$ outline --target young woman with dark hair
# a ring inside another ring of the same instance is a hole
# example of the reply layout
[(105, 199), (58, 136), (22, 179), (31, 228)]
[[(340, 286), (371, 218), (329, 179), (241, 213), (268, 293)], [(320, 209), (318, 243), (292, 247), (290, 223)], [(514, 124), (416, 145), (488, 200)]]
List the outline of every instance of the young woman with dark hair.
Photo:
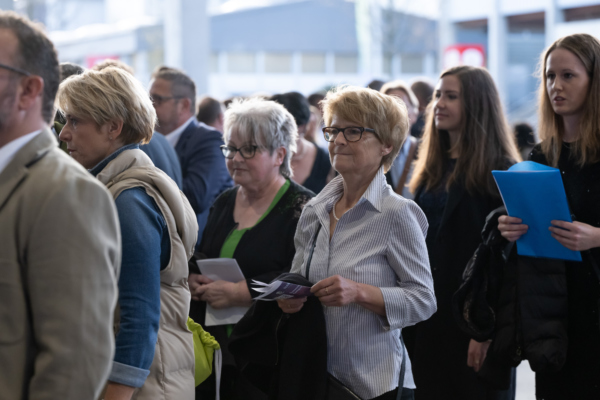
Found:
[(494, 391), (479, 380), (476, 374), (484, 360), (489, 343), (479, 343), (469, 338), (454, 322), (450, 305), (453, 293), (459, 288), (463, 271), (481, 240), (481, 233), (487, 215), (502, 204), (491, 170), (505, 170), (520, 159), (512, 134), (503, 114), (499, 94), (491, 77), (485, 69), (466, 66), (460, 66), (444, 71), (436, 87), (431, 112), (428, 119), (410, 187), (415, 194), (415, 200), (425, 213), (429, 223), (429, 227), (426, 239), (439, 311), (428, 320), (417, 324), (407, 336), (413, 341), (409, 346), (416, 386), (416, 399), (448, 399), (475, 400), (504, 398), (510, 393)]

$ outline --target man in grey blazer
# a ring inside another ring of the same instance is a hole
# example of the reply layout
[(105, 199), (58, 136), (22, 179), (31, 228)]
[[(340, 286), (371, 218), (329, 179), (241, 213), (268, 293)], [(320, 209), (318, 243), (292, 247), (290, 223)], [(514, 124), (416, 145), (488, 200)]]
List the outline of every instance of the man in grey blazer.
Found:
[(116, 210), (108, 191), (76, 162), (58, 148), (56, 139), (48, 127), (54, 113), (54, 100), (59, 82), (58, 60), (52, 43), (36, 25), (12, 12), (0, 11), (0, 354), (0, 399), (67, 399), (71, 400), (96, 399), (105, 384), (111, 365), (114, 346), (112, 323), (116, 299), (116, 277), (120, 263), (120, 234)]

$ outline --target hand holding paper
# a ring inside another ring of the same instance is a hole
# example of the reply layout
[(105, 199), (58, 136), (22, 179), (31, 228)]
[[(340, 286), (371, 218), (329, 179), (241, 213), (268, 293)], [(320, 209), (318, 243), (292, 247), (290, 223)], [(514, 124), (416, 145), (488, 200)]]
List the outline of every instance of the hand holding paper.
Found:
[(504, 216), (499, 217), (498, 223), (498, 228), (502, 235), (504, 237), (511, 242), (518, 240), (521, 236), (527, 233), (529, 227), (527, 225), (523, 224), (521, 219), (516, 217), (512, 217), (507, 215), (502, 215)]
[(509, 239), (517, 239), (517, 251), (519, 255), (544, 258), (551, 258), (575, 261), (581, 261), (581, 254), (573, 246), (569, 247), (553, 236), (554, 232), (549, 229), (554, 221), (561, 221), (572, 222), (567, 199), (559, 169), (528, 161), (514, 164), (508, 171), (492, 171), (509, 215), (521, 219), (523, 224), (528, 226), (527, 234), (523, 234), (523, 228), (516, 227), (512, 224), (515, 220), (505, 219), (499, 220), (499, 228), (502, 228), (503, 236)]
[(596, 247), (600, 247), (600, 229), (587, 224), (576, 221), (572, 223), (563, 221), (550, 221), (554, 226), (549, 228), (554, 238), (567, 248), (576, 251), (584, 251)]
[[(197, 292), (202, 292), (202, 296), (206, 290), (216, 290), (212, 293), (216, 296), (223, 296), (231, 286), (245, 279), (235, 259), (219, 258), (221, 259), (212, 259), (198, 260), (197, 263), (202, 275), (215, 282), (208, 284), (209, 286), (216, 285), (212, 288), (198, 289)], [(229, 307), (221, 309), (217, 309), (207, 304), (206, 308), (205, 325), (207, 326), (231, 324), (237, 323), (247, 311), (249, 307)], [(218, 305), (225, 305), (220, 302), (223, 299), (217, 299), (214, 301), (219, 301)]]

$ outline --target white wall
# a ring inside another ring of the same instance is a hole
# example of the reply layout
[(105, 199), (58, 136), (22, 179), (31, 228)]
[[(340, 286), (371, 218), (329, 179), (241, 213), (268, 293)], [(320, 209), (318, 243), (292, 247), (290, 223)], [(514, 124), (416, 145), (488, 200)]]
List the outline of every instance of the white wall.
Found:
[(563, 36), (564, 36), (576, 33), (587, 33), (596, 37), (596, 38), (600, 38), (600, 20), (596, 19), (597, 20), (592, 20), (572, 22), (568, 22), (557, 24), (555, 31), (555, 37), (552, 39), (553, 41)]

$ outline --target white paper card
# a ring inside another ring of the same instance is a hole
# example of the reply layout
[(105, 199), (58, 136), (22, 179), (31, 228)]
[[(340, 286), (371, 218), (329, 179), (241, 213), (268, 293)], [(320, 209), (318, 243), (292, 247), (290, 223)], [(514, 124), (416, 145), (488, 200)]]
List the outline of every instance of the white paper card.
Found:
[[(222, 258), (210, 259), (198, 260), (197, 263), (202, 275), (203, 275), (214, 281), (218, 280), (222, 280), (230, 282), (238, 282), (245, 279), (235, 259)], [(249, 307), (233, 307), (225, 309), (217, 310), (207, 304), (206, 310), (205, 323), (206, 326), (233, 324), (237, 323), (245, 314)]]

